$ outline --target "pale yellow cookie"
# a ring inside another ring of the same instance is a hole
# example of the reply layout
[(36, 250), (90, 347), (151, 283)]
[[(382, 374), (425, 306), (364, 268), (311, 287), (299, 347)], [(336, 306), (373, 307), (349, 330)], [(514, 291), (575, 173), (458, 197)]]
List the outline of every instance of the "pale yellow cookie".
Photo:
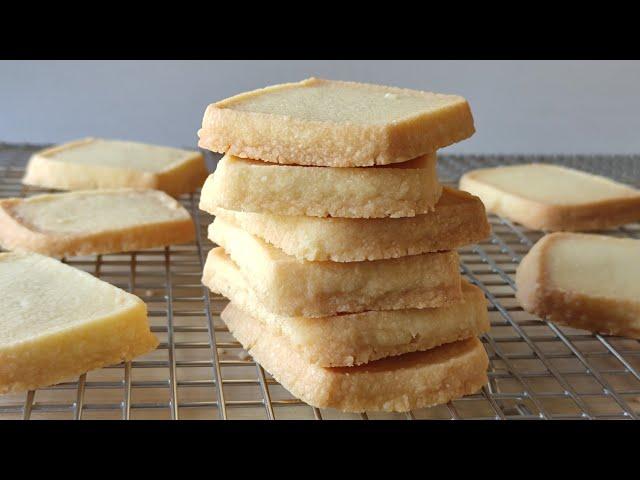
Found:
[[(344, 263), (299, 261), (237, 227), (218, 218), (215, 222), (214, 235), (216, 243), (223, 246), (261, 302), (270, 311), (279, 315), (315, 317), (327, 316), (342, 312), (357, 312), (369, 310), (392, 310), (410, 308), (427, 308), (446, 305), (460, 300), (462, 295), (457, 253), (453, 252), (440, 252), (386, 260)], [(209, 287), (214, 268), (212, 256), (225, 254), (222, 248), (211, 250), (203, 272), (203, 283)]]
[(568, 233), (556, 233), (547, 235), (537, 242), (520, 264), (516, 274), (517, 298), (525, 310), (556, 322), (591, 331), (640, 339), (640, 244), (640, 240), (615, 238), (599, 235)]
[(81, 190), (118, 188), (155, 189), (164, 191), (173, 196), (194, 191), (202, 186), (208, 174), (204, 158), (199, 152), (133, 142), (89, 138), (60, 145), (37, 152), (30, 158), (23, 181), (24, 184), (45, 188), (65, 190)]
[(256, 212), (298, 216), (370, 218), (379, 217), (409, 217), (432, 211), (443, 190), (437, 178), (435, 153), (392, 166), (361, 168), (338, 168), (280, 165), (235, 157), (227, 155), (220, 160), (214, 173), (209, 176), (203, 187), (200, 202), (200, 208), (211, 213), (216, 207), (247, 212)]
[(391, 411), (404, 412), (414, 409), (445, 403), (453, 399), (477, 392), (487, 381), (488, 357), (482, 344), (476, 337), (443, 345), (427, 351), (415, 352), (387, 358), (354, 367), (339, 367), (327, 368), (309, 363), (291, 344), (289, 340), (258, 319), (248, 314), (233, 304), (229, 304), (221, 316), (231, 332), (247, 351), (291, 393), (312, 406), (352, 412), (373, 411)]
[(351, 366), (391, 356), (433, 348), (443, 344), (477, 336), (489, 330), (489, 324), (486, 301), (480, 289), (462, 281), (462, 300), (447, 306), (436, 308), (375, 311), (368, 311), (354, 314), (350, 313), (318, 318), (288, 317), (271, 313), (262, 305), (236, 265), (224, 254), (215, 254), (209, 257), (211, 275), (207, 282), (211, 288), (227, 297), (242, 310), (266, 323), (275, 332), (287, 338), (293, 348), (309, 363), (327, 367), (332, 366)]
[(247, 231), (300, 260), (346, 262), (387, 259), (444, 250), (453, 250), (465, 245), (479, 242), (489, 237), (490, 229), (483, 205), (479, 198), (464, 192), (445, 187), (434, 211), (427, 214), (404, 218), (355, 219), (351, 218), (324, 218), (301, 216), (291, 216), (234, 211), (218, 208), (213, 211), (216, 216), (236, 224)]
[(460, 179), (460, 188), (480, 197), (488, 212), (498, 214), (532, 229), (556, 231), (583, 231), (605, 229), (640, 220), (640, 191), (607, 178), (564, 167), (546, 164), (527, 164), (474, 170), (467, 173)]
[(66, 256), (123, 252), (192, 241), (196, 232), (190, 215), (180, 203), (163, 192), (154, 190), (117, 189), (113, 190), (94, 190), (33, 196), (29, 198), (13, 198), (0, 200), (0, 245), (7, 249), (32, 251), (51, 256)]
[(207, 106), (199, 133), (199, 146), (212, 151), (275, 163), (340, 167), (381, 165), (406, 161), (436, 150), (469, 137), (474, 133), (473, 119), (467, 102), (463, 97), (376, 85), (309, 78), (297, 83), (282, 84), (240, 94)]
[(74, 378), (90, 370), (132, 359), (156, 348), (158, 341), (149, 328), (145, 303), (137, 297), (98, 279), (88, 273), (71, 267), (51, 258), (32, 253), (0, 253), (0, 366), (0, 393), (17, 392), (34, 389)]

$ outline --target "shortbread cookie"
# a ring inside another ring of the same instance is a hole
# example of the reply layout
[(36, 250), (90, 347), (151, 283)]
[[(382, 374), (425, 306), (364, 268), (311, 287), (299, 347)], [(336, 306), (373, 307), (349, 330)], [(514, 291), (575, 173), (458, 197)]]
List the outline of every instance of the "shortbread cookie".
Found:
[(374, 411), (395, 411), (402, 412), (443, 403), (461, 396), (477, 392), (487, 381), (488, 357), (481, 342), (476, 337), (440, 346), (427, 351), (409, 353), (379, 360), (358, 366), (326, 368), (309, 363), (292, 345), (286, 337), (277, 333), (268, 325), (243, 311), (232, 303), (226, 307), (221, 316), (231, 332), (247, 351), (287, 390), (310, 405), (321, 408), (332, 408), (351, 412)]
[[(458, 264), (458, 255), (454, 252), (440, 252), (386, 260), (344, 263), (299, 261), (232, 224), (218, 218), (214, 222), (213, 237), (215, 242), (222, 246), (239, 268), (243, 276), (267, 310), (280, 315), (315, 317), (333, 315), (340, 312), (357, 312), (369, 310), (392, 310), (410, 308), (426, 308), (446, 305), (461, 300), (461, 282)], [(212, 264), (208, 262), (204, 267), (203, 280), (205, 285), (210, 286), (210, 279), (213, 274)], [(209, 255), (220, 254), (220, 250), (213, 250)]]
[(542, 317), (547, 317), (552, 321), (591, 331), (640, 339), (640, 240), (573, 233), (553, 233), (542, 238), (522, 260), (516, 273), (517, 298), (524, 309)]
[(66, 190), (104, 189), (125, 187), (129, 188), (162, 190), (174, 196), (194, 191), (200, 187), (207, 177), (208, 173), (202, 154), (198, 152), (132, 142), (87, 138), (43, 150), (34, 154), (29, 161), (23, 183), (29, 185), (46, 188)]
[(490, 228), (481, 199), (467, 193), (445, 187), (434, 211), (428, 214), (405, 218), (358, 219), (293, 216), (240, 212), (218, 208), (213, 211), (216, 216), (235, 223), (242, 228), (301, 260), (346, 262), (385, 259), (445, 250), (453, 250), (462, 246), (482, 241), (490, 235)]
[(438, 308), (374, 311), (317, 318), (289, 317), (273, 314), (264, 308), (236, 265), (222, 251), (217, 251), (209, 258), (211, 275), (208, 280), (209, 287), (229, 298), (233, 303), (249, 314), (267, 324), (276, 332), (286, 338), (306, 362), (323, 366), (351, 366), (390, 356), (430, 349), (443, 344), (477, 336), (489, 330), (489, 324), (486, 301), (481, 289), (462, 281), (462, 301)]
[(371, 218), (376, 217), (410, 217), (431, 211), (441, 195), (442, 187), (437, 179), (435, 154), (429, 154), (410, 161), (390, 166), (341, 168), (278, 165), (226, 155), (219, 163), (214, 174), (210, 175), (203, 187), (200, 202), (201, 209), (211, 212), (217, 207), (240, 211), (302, 216)]
[(523, 259), (516, 272), (517, 298), (525, 310), (556, 322), (579, 328), (601, 333), (631, 337), (640, 339), (640, 246), (640, 240), (616, 238), (598, 235), (567, 233), (553, 233), (542, 238)]
[(640, 191), (605, 178), (569, 168), (546, 164), (528, 164), (475, 170), (467, 173), (460, 179), (460, 188), (479, 196), (483, 202), (488, 212), (497, 214), (520, 223), (527, 228), (554, 231), (585, 231), (609, 228), (640, 220)]
[(200, 147), (217, 152), (276, 163), (340, 167), (381, 165), (406, 161), (436, 150), (469, 137), (474, 133), (473, 119), (467, 102), (463, 97), (375, 85), (310, 78), (300, 82), (277, 85), (241, 94), (209, 105), (204, 115), (202, 126), (198, 133)]
[(52, 256), (66, 256), (123, 252), (192, 241), (195, 234), (193, 222), (189, 214), (181, 204), (163, 192), (154, 190), (119, 189), (115, 190), (95, 190), (33, 196), (27, 199), (13, 198), (0, 200), (0, 244), (6, 249), (32, 251)]
[(145, 303), (137, 297), (104, 282), (83, 271), (71, 267), (51, 258), (32, 253), (15, 253), (0, 253), (0, 367), (0, 393), (25, 391), (61, 382), (93, 369), (126, 361), (155, 349), (159, 342), (149, 329)]

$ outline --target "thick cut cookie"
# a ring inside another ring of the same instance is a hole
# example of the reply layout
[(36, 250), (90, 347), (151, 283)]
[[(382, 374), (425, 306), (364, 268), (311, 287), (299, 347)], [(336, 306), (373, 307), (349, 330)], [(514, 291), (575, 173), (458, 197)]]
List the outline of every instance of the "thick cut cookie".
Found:
[(532, 229), (555, 231), (584, 231), (604, 229), (640, 220), (640, 191), (603, 177), (564, 167), (546, 164), (529, 164), (473, 170), (467, 173), (460, 179), (460, 188), (480, 197), (488, 212), (498, 214)]
[(46, 149), (36, 153), (30, 158), (22, 183), (43, 188), (66, 190), (80, 190), (122, 188), (153, 189), (162, 190), (173, 196), (194, 191), (203, 185), (208, 173), (203, 156), (199, 152), (133, 142), (87, 138)]
[(550, 320), (577, 328), (608, 334), (640, 338), (640, 244), (640, 240), (615, 238), (599, 235), (568, 233), (555, 233), (547, 235), (537, 242), (520, 264), (516, 274), (517, 298), (525, 310)]
[(156, 348), (158, 341), (149, 328), (145, 303), (137, 297), (96, 278), (88, 273), (71, 267), (51, 258), (32, 253), (0, 253), (0, 366), (0, 393), (25, 391), (58, 383), (93, 369), (130, 360)]
[(249, 314), (267, 324), (277, 333), (287, 338), (293, 348), (309, 363), (325, 367), (358, 365), (382, 358), (416, 351), (427, 350), (443, 344), (477, 336), (489, 330), (489, 324), (486, 301), (480, 289), (462, 281), (462, 300), (448, 306), (436, 308), (376, 311), (343, 314), (318, 318), (290, 317), (273, 314), (264, 308), (236, 265), (225, 255), (221, 253), (209, 257), (211, 274), (207, 282), (211, 288), (229, 298), (231, 302)]
[[(243, 276), (267, 310), (281, 315), (314, 317), (327, 316), (342, 312), (354, 313), (369, 310), (392, 310), (410, 308), (426, 308), (446, 305), (461, 300), (461, 282), (457, 252), (439, 252), (385, 260), (344, 263), (299, 261), (232, 224), (217, 217), (213, 231), (214, 241), (223, 248), (241, 271)], [(213, 272), (212, 262), (208, 259), (203, 272), (203, 281), (206, 286)], [(210, 252), (209, 257), (223, 254), (219, 248)]]
[(490, 235), (490, 228), (483, 205), (479, 198), (464, 192), (445, 187), (434, 211), (427, 214), (404, 218), (355, 219), (351, 218), (326, 218), (265, 214), (235, 211), (218, 208), (213, 211), (216, 216), (235, 223), (247, 231), (300, 260), (346, 262), (387, 259), (445, 250), (454, 250), (462, 246), (482, 241)]
[(340, 367), (326, 368), (308, 363), (291, 345), (285, 337), (276, 333), (268, 326), (230, 303), (220, 315), (231, 332), (247, 351), (291, 393), (312, 406), (352, 412), (373, 411), (391, 411), (404, 412), (414, 409), (445, 403), (453, 399), (477, 392), (487, 381), (488, 357), (482, 344), (476, 337), (440, 346), (430, 350), (403, 354), (352, 367)]
[(0, 245), (11, 250), (27, 250), (51, 256), (66, 256), (125, 252), (191, 241), (195, 234), (194, 224), (188, 212), (179, 202), (161, 191), (119, 189), (115, 190), (94, 190), (34, 196), (26, 199), (14, 198), (0, 200)]
[(248, 92), (209, 105), (205, 112), (199, 135), (199, 146), (212, 151), (276, 163), (338, 167), (347, 167), (380, 165), (407, 161), (469, 137), (474, 133), (473, 119), (467, 102), (463, 97), (376, 85), (309, 78), (297, 83), (282, 84)]
[(341, 168), (277, 165), (259, 161), (243, 159), (227, 155), (219, 162), (215, 172), (205, 182), (201, 195), (200, 208), (212, 213), (216, 207), (245, 212), (256, 212), (295, 216), (368, 218), (387, 217), (410, 217), (432, 211), (442, 192), (442, 188), (437, 178), (435, 153), (406, 162), (390, 166), (363, 168)]

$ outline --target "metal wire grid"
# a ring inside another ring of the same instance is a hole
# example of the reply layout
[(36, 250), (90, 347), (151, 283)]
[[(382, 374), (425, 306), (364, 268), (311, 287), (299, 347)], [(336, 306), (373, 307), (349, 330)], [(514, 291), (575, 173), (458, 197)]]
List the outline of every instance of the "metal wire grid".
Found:
[[(153, 332), (162, 340), (158, 350), (128, 363), (95, 370), (64, 383), (24, 394), (0, 396), (0, 418), (130, 419), (242, 419), (333, 419), (337, 418), (456, 419), (580, 419), (601, 418), (636, 419), (640, 414), (640, 343), (634, 340), (596, 335), (543, 321), (523, 311), (515, 299), (514, 273), (519, 260), (544, 233), (525, 229), (497, 216), (490, 216), (493, 232), (489, 240), (460, 250), (462, 274), (483, 290), (490, 303), (491, 332), (482, 338), (490, 357), (489, 383), (477, 394), (444, 405), (403, 414), (349, 414), (312, 408), (288, 394), (269, 374), (251, 360), (218, 318), (227, 300), (211, 293), (199, 283), (203, 262), (212, 245), (206, 238), (206, 229), (212, 218), (198, 210), (198, 193), (180, 199), (196, 220), (200, 232), (195, 243), (130, 253), (68, 258), (63, 260), (141, 297), (147, 303)], [(439, 163), (439, 176), (452, 183), (467, 169), (483, 166), (535, 161), (559, 163), (603, 174), (638, 186), (640, 157), (581, 157), (443, 156)], [(24, 163), (35, 147), (0, 145), (0, 197), (32, 195), (38, 191), (24, 189), (20, 184)], [(640, 238), (640, 225), (633, 224), (605, 233)]]

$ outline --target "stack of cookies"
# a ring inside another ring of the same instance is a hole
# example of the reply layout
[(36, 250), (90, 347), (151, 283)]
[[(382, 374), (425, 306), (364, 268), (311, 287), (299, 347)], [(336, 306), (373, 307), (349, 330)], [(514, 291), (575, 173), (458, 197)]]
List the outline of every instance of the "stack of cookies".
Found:
[(279, 85), (236, 96), (208, 106), (199, 135), (201, 147), (225, 154), (202, 189), (200, 208), (215, 215), (208, 237), (219, 246), (210, 252), (203, 273), (203, 284), (232, 300), (222, 314), (223, 321), (246, 350), (289, 391), (311, 405), (350, 411), (403, 411), (441, 403), (479, 390), (486, 382), (487, 356), (477, 336), (489, 328), (483, 292), (461, 279), (456, 248), (482, 240), (490, 233), (484, 209), (478, 197), (441, 186), (436, 173), (436, 150), (474, 134), (470, 108), (462, 97), (355, 83), (309, 79), (298, 83)]

